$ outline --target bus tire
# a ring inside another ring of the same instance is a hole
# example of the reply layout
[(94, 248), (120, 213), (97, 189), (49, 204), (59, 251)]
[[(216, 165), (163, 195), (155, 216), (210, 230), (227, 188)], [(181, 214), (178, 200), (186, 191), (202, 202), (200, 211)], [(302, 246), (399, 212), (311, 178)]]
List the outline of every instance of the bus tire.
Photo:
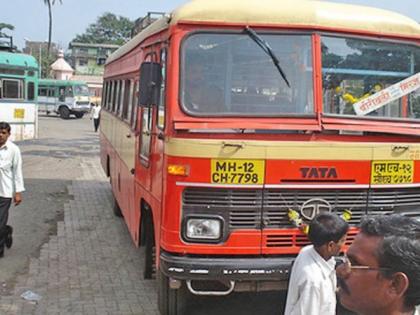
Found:
[(84, 115), (84, 113), (77, 112), (73, 115), (75, 115), (75, 117), (79, 119), (83, 117)]
[(144, 270), (143, 275), (144, 279), (152, 279), (154, 274), (155, 262), (155, 240), (154, 235), (153, 220), (151, 210), (143, 212), (145, 216), (144, 219), (144, 244), (145, 248), (144, 253)]
[(70, 111), (67, 107), (63, 106), (59, 108), (59, 113), (61, 118), (64, 119), (68, 119), (70, 115)]
[(123, 216), (121, 210), (121, 209), (115, 197), (115, 196), (113, 197), (114, 201), (113, 212), (116, 217), (121, 217)]
[(160, 271), (159, 270), (158, 277), (158, 307), (161, 315), (182, 315), (187, 314), (187, 308), (188, 290), (184, 281), (182, 283), (180, 289), (171, 289), (169, 286), (169, 278)]

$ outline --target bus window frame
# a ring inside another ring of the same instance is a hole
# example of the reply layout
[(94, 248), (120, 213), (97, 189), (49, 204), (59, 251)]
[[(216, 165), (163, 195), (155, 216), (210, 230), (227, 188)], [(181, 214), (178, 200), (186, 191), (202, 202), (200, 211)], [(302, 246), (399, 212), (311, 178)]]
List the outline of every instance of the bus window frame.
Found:
[[(138, 106), (141, 108), (141, 114), (140, 137), (138, 153), (139, 154), (140, 162), (144, 167), (148, 168), (150, 165), (150, 159), (152, 143), (153, 123), (153, 108), (158, 106), (153, 105), (151, 106), (144, 106), (139, 104)], [(152, 46), (148, 47), (151, 51), (147, 53), (144, 58), (143, 62), (156, 62), (158, 58), (157, 52), (153, 50), (156, 49)], [(147, 146), (143, 146), (144, 139), (148, 139)], [(140, 83), (140, 76), (138, 81)], [(138, 72), (140, 74), (140, 68)]]
[[(156, 125), (158, 129), (163, 130), (165, 129), (166, 121), (166, 98), (167, 76), (167, 68), (168, 48), (165, 46), (161, 48), (160, 55), (160, 61), (162, 69), (162, 77), (160, 91), (159, 104), (157, 104), (157, 112)], [(163, 116), (162, 120), (162, 124), (160, 124), (160, 119), (161, 109), (162, 111)], [(164, 60), (163, 58), (164, 55)]]
[[(7, 78), (2, 78), (0, 79), (1, 89), (1, 99), (8, 100), (25, 100), (25, 95), (24, 80), (22, 79), (13, 78), (9, 78), (5, 77)], [(8, 81), (17, 82), (18, 84), (18, 97), (14, 98), (6, 97), (4, 97), (4, 81)]]
[(138, 114), (139, 108), (140, 107), (138, 103), (139, 85), (139, 80), (134, 79), (133, 82), (133, 90), (132, 101), (133, 107), (132, 105), (131, 119), (130, 123), (132, 130), (136, 131), (137, 129)]
[[(30, 101), (34, 101), (36, 98), (36, 93), (35, 91), (36, 87), (35, 82), (31, 81), (27, 81), (27, 100)], [(31, 85), (32, 87), (32, 93), (30, 93), (31, 89)], [(32, 96), (31, 98), (29, 97)]]
[(184, 63), (183, 59), (185, 53), (183, 48), (186, 40), (190, 37), (199, 34), (223, 34), (244, 35), (243, 29), (238, 30), (226, 29), (200, 29), (189, 32), (182, 38), (179, 47), (179, 55), (178, 66), (179, 64), (178, 79), (179, 85), (177, 93), (179, 107), (183, 113), (192, 118), (222, 118), (224, 117), (239, 118), (245, 117), (250, 118), (293, 118), (306, 120), (310, 119), (315, 121), (319, 121), (319, 116), (317, 113), (317, 99), (316, 95), (317, 81), (316, 67), (317, 63), (315, 50), (319, 49), (313, 39), (320, 33), (315, 30), (277, 29), (276, 30), (272, 29), (257, 28), (257, 33), (262, 36), (265, 35), (277, 35), (296, 36), (300, 35), (308, 37), (311, 51), (309, 55), (312, 63), (311, 83), (312, 91), (312, 112), (308, 113), (295, 113), (267, 114), (269, 115), (262, 114), (258, 115), (254, 114), (236, 113), (225, 113), (222, 115), (215, 113), (202, 113), (190, 111), (183, 103), (182, 92), (184, 88), (182, 79)]
[(354, 39), (371, 41), (375, 41), (379, 43), (388, 43), (403, 44), (411, 46), (418, 46), (420, 49), (420, 44), (416, 45), (416, 41), (408, 40), (403, 38), (399, 38), (372, 36), (363, 35), (351, 33), (323, 32), (319, 32), (319, 49), (320, 67), (321, 65), (320, 74), (320, 82), (321, 86), (319, 91), (322, 102), (321, 103), (321, 107), (319, 110), (320, 116), (328, 119), (332, 119), (339, 124), (347, 124), (347, 121), (352, 121), (357, 120), (369, 125), (369, 120), (373, 123), (377, 123), (378, 121), (411, 122), (420, 122), (420, 118), (415, 119), (413, 118), (393, 117), (381, 116), (376, 117), (374, 116), (368, 116), (346, 115), (326, 112), (325, 109), (326, 104), (324, 104), (323, 99), (324, 87), (322, 67), (322, 53), (321, 48), (322, 38), (326, 37), (344, 39)]

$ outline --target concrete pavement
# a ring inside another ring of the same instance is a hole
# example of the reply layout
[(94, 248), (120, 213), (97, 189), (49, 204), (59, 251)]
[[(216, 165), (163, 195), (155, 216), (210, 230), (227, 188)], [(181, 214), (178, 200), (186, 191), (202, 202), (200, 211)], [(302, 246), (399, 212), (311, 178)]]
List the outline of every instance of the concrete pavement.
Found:
[[(63, 221), (58, 221), (56, 235), (50, 235), (48, 241), (40, 247), (39, 257), (29, 257), (26, 272), (5, 283), (4, 286), (10, 286), (11, 281), (14, 287), (3, 291), (0, 301), (0, 314), (145, 314), (149, 315), (157, 314), (155, 280), (143, 281), (141, 273), (141, 251), (133, 246), (124, 222), (112, 214), (112, 198), (108, 180), (104, 175), (99, 162), (97, 134), (90, 133), (90, 121), (83, 122), (90, 140), (85, 143), (85, 150), (66, 152), (65, 148), (74, 146), (74, 138), (62, 139), (56, 143), (61, 149), (51, 146), (46, 156), (56, 155), (56, 161), (48, 161), (52, 164), (59, 162), (57, 156), (65, 157), (74, 161), (65, 164), (61, 163), (61, 168), (56, 176), (64, 178), (69, 171), (78, 176), (67, 185), (69, 195), (64, 206)], [(1, 261), (1, 268), (13, 262), (13, 257), (19, 250), (19, 242), (15, 242), (14, 246)], [(35, 304), (23, 299), (19, 296), (28, 289), (42, 296), (41, 300)], [(30, 230), (22, 231), (23, 225), (16, 224), (16, 230), (30, 238)], [(70, 128), (80, 121), (59, 121), (60, 124), (66, 124)], [(30, 164), (30, 153), (26, 157), (23, 143), (22, 148), (24, 161)], [(45, 139), (41, 139), (29, 145), (45, 145)], [(43, 174), (50, 178), (50, 175), (44, 164)], [(52, 172), (56, 168), (51, 164), (49, 168)], [(48, 123), (48, 117), (40, 123)], [(25, 174), (30, 178), (27, 167)], [(26, 198), (26, 204), (31, 202)]]

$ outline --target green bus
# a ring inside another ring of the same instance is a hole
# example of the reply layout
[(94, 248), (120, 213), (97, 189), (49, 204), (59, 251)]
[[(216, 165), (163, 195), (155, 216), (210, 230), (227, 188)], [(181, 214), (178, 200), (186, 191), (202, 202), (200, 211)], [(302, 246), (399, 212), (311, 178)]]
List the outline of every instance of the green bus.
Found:
[(84, 114), (90, 111), (90, 94), (86, 82), (82, 81), (61, 80), (41, 79), (39, 83), (38, 95), (39, 111), (47, 114), (54, 113), (58, 114), (62, 118), (67, 120), (72, 114), (77, 118), (82, 118)]
[(7, 121), (11, 126), (11, 140), (15, 141), (37, 138), (38, 128), (37, 95), (38, 95), (38, 64), (35, 58), (29, 55), (18, 53), (14, 53), (12, 47), (0, 47), (0, 121)]

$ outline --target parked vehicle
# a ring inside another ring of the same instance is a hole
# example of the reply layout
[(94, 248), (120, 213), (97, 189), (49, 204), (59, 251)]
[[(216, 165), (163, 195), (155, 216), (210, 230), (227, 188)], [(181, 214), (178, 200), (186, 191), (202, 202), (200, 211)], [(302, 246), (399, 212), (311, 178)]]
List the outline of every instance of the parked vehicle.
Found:
[(77, 118), (81, 118), (90, 111), (90, 96), (88, 88), (85, 82), (81, 81), (61, 80), (41, 79), (39, 82), (38, 96), (39, 111), (44, 112), (47, 114), (54, 113), (58, 114), (62, 118), (67, 120), (72, 114)]
[(9, 45), (7, 41), (1, 41), (0, 54), (0, 121), (7, 121), (11, 126), (11, 139), (16, 141), (36, 138), (38, 133), (38, 120), (37, 105), (38, 71), (39, 69), (38, 64), (34, 57), (25, 54), (15, 53), (13, 49), (12, 38)]

